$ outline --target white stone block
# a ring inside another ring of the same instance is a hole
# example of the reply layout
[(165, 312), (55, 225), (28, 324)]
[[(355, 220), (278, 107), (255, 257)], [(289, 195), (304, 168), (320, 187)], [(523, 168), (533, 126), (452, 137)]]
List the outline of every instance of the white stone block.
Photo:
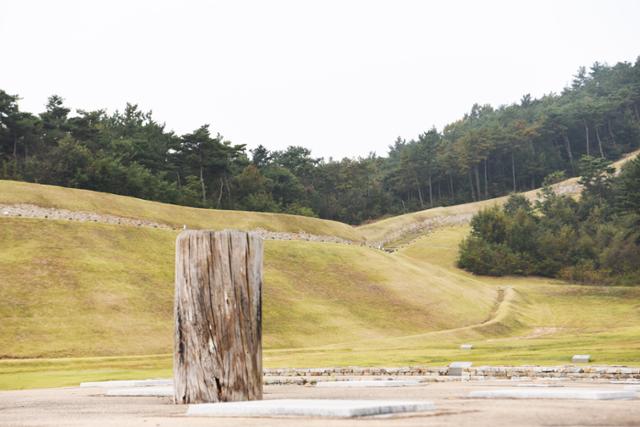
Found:
[(472, 366), (472, 362), (454, 362), (449, 365), (450, 368), (469, 368)]
[(545, 383), (524, 383), (522, 384), (516, 384), (517, 387), (563, 387), (565, 386), (561, 384)]
[(636, 393), (631, 390), (591, 389), (584, 388), (540, 389), (513, 388), (511, 389), (485, 390), (471, 392), (468, 397), (473, 398), (515, 399), (568, 399), (591, 400), (630, 400), (636, 398)]
[(434, 403), (426, 401), (399, 401), (377, 400), (339, 400), (309, 399), (280, 399), (272, 400), (196, 404), (188, 405), (187, 416), (213, 416), (250, 417), (273, 416), (299, 416), (322, 417), (354, 417), (413, 412), (423, 412), (435, 410)]
[(173, 379), (149, 379), (147, 380), (117, 380), (109, 381), (87, 382), (80, 383), (80, 387), (90, 387), (113, 388), (122, 388), (154, 386), (173, 386)]
[(333, 387), (342, 388), (375, 387), (392, 387), (415, 386), (424, 385), (418, 380), (348, 380), (346, 381), (320, 381), (316, 383), (316, 387)]
[(572, 358), (572, 363), (589, 363), (590, 361), (590, 355), (574, 355)]
[(141, 397), (174, 397), (174, 390), (173, 386), (147, 386), (145, 387), (140, 387), (122, 388), (122, 387), (107, 389), (104, 396), (118, 396)]
[(462, 344), (460, 347), (461, 350), (471, 350), (473, 349), (473, 345), (471, 344)]

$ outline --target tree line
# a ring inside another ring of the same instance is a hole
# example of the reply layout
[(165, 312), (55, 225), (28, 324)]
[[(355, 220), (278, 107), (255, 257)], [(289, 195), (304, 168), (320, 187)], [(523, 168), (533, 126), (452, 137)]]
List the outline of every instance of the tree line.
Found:
[(579, 161), (580, 181), (584, 188), (579, 200), (556, 194), (551, 187), (552, 179), (547, 179), (542, 190), (541, 199), (533, 205), (523, 195), (511, 195), (504, 207), (494, 207), (481, 211), (471, 219), (472, 233), (461, 243), (458, 262), (459, 266), (477, 274), (492, 275), (539, 275), (592, 284), (640, 284), (640, 175), (640, 157), (635, 158), (624, 166), (619, 176), (614, 176), (614, 170), (605, 159), (585, 156)]
[(310, 150), (301, 146), (291, 146), (284, 150), (270, 150), (262, 145), (249, 151), (244, 144), (233, 144), (206, 124), (185, 135), (177, 135), (135, 105), (127, 104), (123, 111), (72, 111), (58, 95), (50, 97), (43, 112), (38, 114), (20, 111), (17, 97), (0, 90), (0, 178), (89, 189), (190, 206), (302, 214), (356, 224), (390, 215), (490, 198), (538, 187), (549, 173), (562, 171), (569, 176), (577, 175), (577, 159), (584, 155), (613, 159), (640, 146), (640, 57), (635, 63), (621, 62), (612, 66), (596, 63), (588, 69), (580, 68), (570, 84), (560, 94), (550, 93), (537, 99), (525, 94), (518, 103), (502, 106), (474, 105), (468, 114), (440, 130), (432, 128), (410, 140), (399, 138), (391, 144), (385, 157), (372, 153), (364, 157), (338, 160), (313, 157)]

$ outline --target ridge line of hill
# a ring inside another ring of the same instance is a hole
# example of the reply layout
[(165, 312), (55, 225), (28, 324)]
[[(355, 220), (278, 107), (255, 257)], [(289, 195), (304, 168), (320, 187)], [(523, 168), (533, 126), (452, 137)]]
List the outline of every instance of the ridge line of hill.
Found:
[[(452, 206), (442, 206), (396, 216), (356, 227), (368, 240), (370, 245), (393, 252), (409, 244), (423, 235), (441, 226), (462, 225), (470, 222), (473, 215), (482, 209), (506, 202), (508, 195)], [(575, 196), (579, 194), (582, 190), (578, 177), (572, 177), (551, 186), (557, 194)], [(640, 154), (640, 149), (626, 155), (612, 164), (618, 173), (623, 165)], [(520, 193), (532, 201), (538, 200), (539, 188)]]
[[(339, 222), (295, 215), (193, 208), (98, 192), (15, 181), (0, 181), (0, 217), (17, 217), (88, 222), (172, 230), (179, 230), (184, 228), (201, 229), (209, 228), (218, 229), (233, 228), (255, 232), (266, 240), (293, 240), (358, 245), (393, 252), (435, 229), (448, 226), (468, 224), (475, 213), (484, 208), (505, 202), (509, 196), (505, 196), (459, 205), (433, 208), (397, 216), (356, 227)], [(558, 194), (577, 195), (582, 191), (575, 176), (552, 186)], [(619, 170), (622, 165), (639, 154), (638, 149), (612, 164)], [(531, 200), (537, 199), (539, 188), (522, 193)], [(97, 204), (111, 206), (101, 212), (89, 211)], [(65, 200), (60, 207), (60, 200)]]
[[(132, 218), (92, 212), (78, 211), (56, 208), (48, 208), (30, 204), (0, 204), (0, 212), (3, 217), (23, 218), (57, 220), (66, 220), (80, 222), (88, 222), (137, 227), (143, 227), (176, 231), (186, 229), (186, 225), (179, 227), (144, 219)], [(304, 232), (276, 232), (257, 228), (249, 231), (256, 233), (265, 240), (295, 240), (356, 245), (361, 245), (363, 243), (334, 236), (312, 234)]]

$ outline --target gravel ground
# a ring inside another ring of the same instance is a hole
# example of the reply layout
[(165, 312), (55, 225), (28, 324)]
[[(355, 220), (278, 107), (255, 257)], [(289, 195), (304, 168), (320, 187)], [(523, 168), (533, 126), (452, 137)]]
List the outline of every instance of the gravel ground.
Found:
[[(186, 406), (172, 404), (169, 398), (140, 397), (136, 398), (104, 397), (100, 388), (74, 388), (42, 389), (0, 392), (0, 426), (241, 426), (268, 426), (287, 427), (301, 426), (490, 426), (494, 427), (511, 426), (640, 426), (640, 403), (637, 399), (632, 401), (530, 400), (505, 400), (471, 399), (465, 397), (472, 391), (510, 386), (503, 381), (481, 381), (477, 382), (448, 382), (396, 388), (321, 388), (297, 385), (265, 386), (265, 399), (295, 398), (322, 399), (429, 400), (436, 404), (437, 412), (353, 419), (328, 419), (292, 417), (232, 418), (185, 417)], [(563, 386), (595, 388), (622, 389), (624, 385), (612, 384), (592, 384), (563, 382)]]

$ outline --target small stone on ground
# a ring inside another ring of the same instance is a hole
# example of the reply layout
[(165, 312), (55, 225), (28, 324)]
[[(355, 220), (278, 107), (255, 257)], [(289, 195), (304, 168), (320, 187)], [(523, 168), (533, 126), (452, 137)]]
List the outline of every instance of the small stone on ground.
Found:
[(574, 355), (572, 358), (572, 363), (589, 363), (590, 361), (590, 355)]

